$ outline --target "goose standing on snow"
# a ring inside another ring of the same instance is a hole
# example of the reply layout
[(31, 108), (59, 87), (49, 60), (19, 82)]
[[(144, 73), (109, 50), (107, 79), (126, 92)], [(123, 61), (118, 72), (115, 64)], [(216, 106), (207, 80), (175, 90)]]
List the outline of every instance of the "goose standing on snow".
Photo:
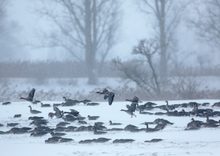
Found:
[(122, 125), (122, 123), (113, 123), (110, 119), (109, 124), (112, 125)]
[(35, 110), (33, 110), (31, 106), (27, 106), (30, 108), (30, 113), (34, 114), (38, 114), (42, 112), (41, 111)]

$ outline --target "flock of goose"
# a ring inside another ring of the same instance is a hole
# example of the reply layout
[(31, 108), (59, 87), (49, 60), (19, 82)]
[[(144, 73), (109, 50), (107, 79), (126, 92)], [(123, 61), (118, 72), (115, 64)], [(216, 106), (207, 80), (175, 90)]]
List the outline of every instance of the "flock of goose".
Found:
[[(69, 111), (65, 111), (61, 110), (61, 107), (71, 107), (76, 105), (82, 103), (89, 106), (96, 106), (100, 104), (86, 99), (81, 101), (77, 100), (69, 99), (63, 96), (64, 102), (57, 104), (53, 104), (53, 111), (48, 113), (48, 118), (58, 118), (63, 120), (54, 127), (48, 126), (49, 120), (41, 116), (39, 116), (42, 112), (38, 110), (32, 109), (31, 105), (29, 105), (30, 113), (34, 115), (29, 117), (28, 119), (30, 122), (30, 126), (26, 127), (20, 127), (18, 123), (7, 123), (7, 126), (0, 123), (0, 127), (6, 126), (11, 128), (7, 131), (0, 131), (0, 135), (15, 134), (22, 134), (29, 133), (33, 137), (40, 137), (49, 134), (52, 136), (44, 141), (47, 143), (55, 143), (70, 142), (74, 139), (65, 137), (68, 132), (81, 132), (86, 131), (91, 132), (95, 135), (99, 135), (107, 133), (110, 131), (149, 132), (154, 132), (163, 130), (167, 126), (175, 124), (165, 119), (158, 118), (153, 121), (141, 123), (147, 127), (143, 128), (140, 128), (134, 125), (130, 124), (122, 128), (117, 128), (118, 125), (122, 125), (122, 123), (115, 123), (110, 120), (108, 124), (110, 126), (114, 126), (114, 128), (107, 128), (103, 122), (94, 122), (94, 126), (87, 123), (88, 121), (92, 120), (96, 121), (100, 116), (93, 116), (89, 115), (86, 117), (82, 116), (79, 111), (73, 109), (69, 109)], [(220, 108), (220, 102), (214, 103), (211, 107), (209, 103), (202, 103), (192, 102), (179, 104), (175, 104), (169, 105), (168, 101), (163, 105), (158, 105), (152, 102), (149, 102), (142, 104), (138, 97), (135, 96), (131, 99), (125, 99), (131, 104), (127, 105), (125, 109), (121, 109), (121, 111), (127, 113), (131, 117), (136, 117), (135, 111), (141, 114), (153, 115), (157, 115), (178, 116), (206, 117), (206, 121), (195, 120), (194, 118), (187, 124), (185, 130), (194, 130), (207, 127), (220, 127), (220, 119), (219, 121), (209, 118), (212, 117), (220, 117), (220, 111), (213, 110), (216, 107)], [(44, 104), (38, 100), (34, 100), (35, 89), (33, 88), (30, 92), (27, 97), (19, 97), (22, 99), (34, 104), (40, 103), (42, 108), (45, 107), (51, 107), (51, 104)], [(109, 105), (112, 105), (115, 95), (114, 93), (106, 89), (97, 92), (97, 94), (104, 95), (104, 99), (107, 100)], [(82, 144), (89, 143), (98, 143), (107, 142), (112, 139), (101, 137), (100, 138), (83, 140), (78, 142)], [(124, 143), (136, 141), (132, 139), (116, 139), (111, 142), (116, 143)], [(158, 142), (163, 140), (159, 138), (156, 138), (151, 140), (147, 140), (144, 142)], [(15, 114), (13, 118), (21, 118), (23, 114)], [(12, 102), (3, 102), (2, 105), (7, 105)], [(81, 126), (72, 126), (71, 123), (76, 123)], [(155, 110), (161, 110), (156, 112)]]

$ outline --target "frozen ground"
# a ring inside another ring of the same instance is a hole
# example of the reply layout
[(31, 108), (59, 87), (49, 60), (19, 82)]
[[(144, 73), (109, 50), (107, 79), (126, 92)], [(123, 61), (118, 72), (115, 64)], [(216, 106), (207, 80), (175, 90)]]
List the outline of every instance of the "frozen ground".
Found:
[[(108, 124), (109, 119), (110, 121), (123, 123), (123, 125), (115, 127), (124, 127), (129, 124), (133, 124), (141, 128), (146, 126), (140, 124), (146, 121), (152, 121), (157, 118), (163, 118), (175, 123), (160, 131), (151, 133), (141, 132), (127, 132), (123, 131), (119, 132), (108, 132), (107, 134), (99, 135), (95, 135), (91, 132), (68, 132), (66, 137), (72, 138), (75, 140), (71, 143), (49, 144), (45, 144), (44, 141), (51, 136), (48, 134), (42, 137), (30, 137), (30, 134), (26, 134), (14, 135), (10, 134), (4, 135), (0, 135), (0, 144), (1, 150), (0, 155), (3, 156), (75, 156), (103, 156), (101, 155), (110, 156), (130, 156), (134, 155), (143, 156), (184, 156), (188, 155), (195, 156), (220, 156), (220, 127), (216, 128), (203, 128), (199, 130), (189, 131), (184, 131), (184, 129), (192, 117), (176, 117), (152, 115), (143, 115), (136, 112), (137, 117), (132, 118), (125, 113), (119, 110), (126, 107), (127, 102), (116, 102), (110, 107), (105, 101), (96, 106), (86, 106), (82, 104), (71, 107), (60, 107), (61, 110), (68, 110), (71, 108), (78, 110), (82, 116), (93, 115), (98, 115), (101, 117), (96, 121), (103, 121), (108, 128), (113, 127)], [(34, 116), (29, 113), (28, 102), (13, 102), (12, 104), (4, 106), (5, 105), (0, 105), (0, 123), (5, 125), (9, 122), (19, 122), (21, 126), (29, 126), (30, 121), (28, 121), (28, 116)], [(43, 116), (50, 121), (48, 125), (52, 127), (62, 120), (58, 119), (49, 119), (47, 115), (54, 108), (41, 108), (39, 104), (37, 105), (33, 105), (33, 108), (43, 112), (38, 116)], [(106, 143), (78, 144), (80, 140), (97, 138), (99, 137), (104, 137), (113, 139)], [(121, 139), (123, 138), (127, 138), (136, 140), (132, 143), (118, 144), (111, 143), (115, 139)], [(149, 140), (155, 138), (160, 138), (164, 141), (156, 143), (145, 143), (144, 140)], [(195, 100), (198, 102), (209, 102), (211, 106), (215, 102), (220, 101), (220, 100)], [(170, 104), (188, 102), (190, 101), (170, 101)], [(13, 118), (14, 114), (18, 114), (22, 114), (22, 117), (17, 119)], [(6, 126), (0, 127), (0, 131), (4, 131), (10, 129)], [(85, 120), (91, 125), (93, 125), (94, 121)], [(157, 104), (164, 104), (164, 101), (156, 101)], [(205, 118), (194, 117), (197, 119), (205, 121)], [(70, 124), (74, 126), (80, 126), (74, 122)], [(44, 103), (58, 103), (56, 102), (44, 101)], [(214, 119), (219, 121), (219, 117)], [(215, 110), (220, 110), (216, 107)]]
[[(36, 79), (20, 78), (10, 78), (6, 79), (0, 79), (0, 101), (17, 101), (17, 100), (21, 95), (26, 93), (30, 91), (33, 87), (37, 90), (36, 95), (37, 99), (52, 100), (50, 101), (58, 100), (62, 100), (62, 96), (68, 96), (73, 98), (77, 98), (80, 96), (87, 95), (94, 91), (95, 89), (108, 87), (114, 89), (124, 87), (128, 82), (123, 80), (120, 78), (101, 78), (99, 79), (99, 83), (96, 85), (88, 85), (87, 83), (87, 79), (85, 78), (77, 78), (69, 79), (71, 78), (53, 79), (46, 79), (40, 80)], [(135, 87), (134, 83), (129, 83), (129, 88)]]

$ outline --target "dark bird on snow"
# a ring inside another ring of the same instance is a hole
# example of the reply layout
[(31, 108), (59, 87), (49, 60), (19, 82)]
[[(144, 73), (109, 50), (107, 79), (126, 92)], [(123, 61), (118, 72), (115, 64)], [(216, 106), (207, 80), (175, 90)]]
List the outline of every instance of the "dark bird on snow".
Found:
[(55, 115), (55, 113), (51, 112), (49, 112), (48, 115), (49, 118), (53, 118)]
[(35, 110), (33, 110), (31, 106), (27, 106), (30, 108), (30, 113), (34, 114), (38, 114), (42, 112), (41, 111)]
[(217, 102), (213, 104), (212, 107), (220, 107), (220, 102)]
[(45, 140), (45, 143), (50, 143), (48, 144), (57, 143), (60, 141), (61, 137), (50, 137), (52, 138), (47, 138), (49, 139)]
[(62, 102), (62, 106), (73, 106), (81, 102), (81, 101), (67, 98), (64, 96), (63, 95), (63, 99), (66, 101), (63, 103)]
[(107, 100), (108, 100), (108, 104), (111, 105), (112, 105), (115, 95), (113, 92), (111, 92), (105, 88), (103, 91), (97, 91), (96, 93), (100, 94), (104, 94), (104, 99)]
[(169, 113), (170, 110), (174, 110), (176, 108), (172, 105), (169, 105), (168, 101), (166, 99), (165, 103), (166, 101), (166, 109)]
[(14, 118), (19, 118), (23, 115), (19, 114), (16, 114), (15, 113)]
[(130, 143), (136, 141), (132, 139), (116, 139), (112, 142), (115, 143)]
[(107, 130), (107, 128), (103, 126), (96, 123), (95, 123), (93, 127), (93, 133), (96, 134), (104, 134), (108, 132), (104, 131), (106, 128)]
[(154, 143), (162, 141), (164, 139), (158, 139), (156, 138), (154, 139), (143, 141), (149, 143)]
[(96, 120), (100, 117), (98, 116), (91, 116), (89, 115), (87, 116), (89, 120)]
[(14, 127), (20, 124), (18, 123), (7, 123), (7, 126), (10, 127)]
[(2, 105), (8, 105), (12, 103), (8, 101), (9, 102), (3, 102)]
[(61, 133), (57, 132), (56, 133), (52, 132), (50, 132), (51, 136), (54, 137), (60, 137), (66, 135), (65, 133)]
[(60, 122), (55, 126), (58, 127), (63, 127), (70, 124), (69, 122)]
[(112, 125), (122, 125), (122, 123), (113, 123), (110, 119), (109, 124)]
[(41, 101), (41, 107), (51, 107), (51, 105), (49, 104), (43, 104)]
[(204, 126), (204, 123), (203, 122), (198, 120), (194, 120), (194, 117), (193, 119), (192, 117), (191, 122), (188, 123), (186, 128), (184, 129), (187, 130), (195, 130), (200, 129), (203, 124)]

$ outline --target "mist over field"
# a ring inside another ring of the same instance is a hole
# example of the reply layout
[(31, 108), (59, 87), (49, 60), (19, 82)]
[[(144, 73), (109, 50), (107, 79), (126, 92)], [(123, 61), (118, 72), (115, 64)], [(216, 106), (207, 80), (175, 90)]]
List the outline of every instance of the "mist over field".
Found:
[(220, 0), (62, 0), (0, 0), (0, 138), (1, 156), (74, 156), (115, 156), (171, 156), (183, 156), (187, 155), (198, 156), (219, 156), (220, 134), (220, 50)]
[(43, 92), (44, 100), (56, 98), (63, 92), (71, 97), (86, 96), (96, 99), (92, 93), (95, 89), (108, 87), (118, 93), (116, 100), (122, 100), (127, 96), (138, 95), (143, 99), (153, 100), (160, 99), (187, 99), (210, 98), (219, 98), (220, 84), (218, 80), (220, 73), (219, 54), (219, 20), (215, 15), (219, 14), (218, 6), (216, 1), (197, 0), (193, 2), (184, 0), (176, 2), (167, 1), (159, 3), (131, 0), (119, 1), (88, 2), (87, 7), (83, 0), (78, 2), (66, 0), (50, 1), (42, 0), (38, 1), (18, 0), (11, 1), (1, 0), (0, 30), (1, 34), (0, 70), (1, 100), (10, 99), (16, 100), (20, 93), (28, 91), (33, 87)]

